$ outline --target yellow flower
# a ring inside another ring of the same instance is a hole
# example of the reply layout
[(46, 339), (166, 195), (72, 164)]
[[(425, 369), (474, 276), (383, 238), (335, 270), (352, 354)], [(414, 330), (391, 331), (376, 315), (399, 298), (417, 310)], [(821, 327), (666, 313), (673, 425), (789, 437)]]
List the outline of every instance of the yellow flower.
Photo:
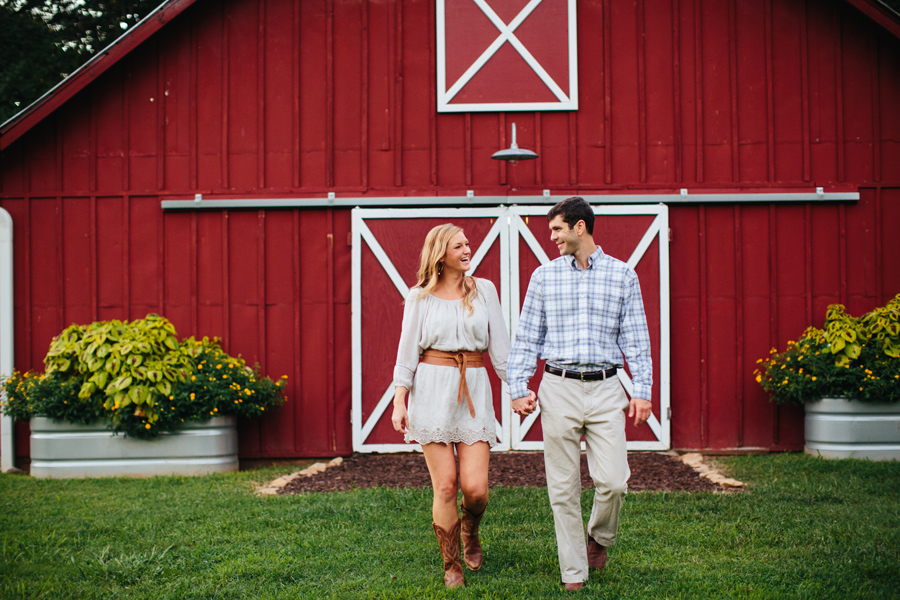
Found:
[(192, 402), (195, 398), (195, 393), (191, 393), (190, 396), (190, 400), (192, 400)]
[(756, 380), (758, 383), (761, 382), (762, 378), (761, 375), (757, 375), (756, 378)]
[(252, 393), (251, 392), (249, 389), (245, 388), (244, 391), (248, 396)]
[(817, 377), (816, 376), (812, 376), (811, 380), (812, 379), (814, 381), (818, 380), (817, 379)]
[(148, 422), (145, 426), (146, 429), (150, 429), (151, 427), (151, 426)]
[(220, 364), (216, 365), (217, 370), (218, 369), (220, 369), (223, 367), (221, 366), (223, 365)]
[(192, 375), (191, 377), (191, 381), (196, 381), (196, 377)]

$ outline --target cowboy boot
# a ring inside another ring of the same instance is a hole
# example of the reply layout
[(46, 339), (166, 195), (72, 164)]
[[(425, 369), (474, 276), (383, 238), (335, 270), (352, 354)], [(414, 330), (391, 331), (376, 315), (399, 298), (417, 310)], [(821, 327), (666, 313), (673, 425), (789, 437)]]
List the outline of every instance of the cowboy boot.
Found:
[(433, 527), (438, 541), (444, 567), (444, 583), (448, 588), (461, 587), (465, 585), (461, 559), (460, 530), (460, 519), (447, 531), (433, 522)]
[(461, 535), (464, 561), (466, 565), (470, 570), (475, 571), (479, 570), (483, 563), (483, 554), (478, 533), (478, 528), (484, 514), (484, 509), (477, 516), (469, 510), (462, 504)]

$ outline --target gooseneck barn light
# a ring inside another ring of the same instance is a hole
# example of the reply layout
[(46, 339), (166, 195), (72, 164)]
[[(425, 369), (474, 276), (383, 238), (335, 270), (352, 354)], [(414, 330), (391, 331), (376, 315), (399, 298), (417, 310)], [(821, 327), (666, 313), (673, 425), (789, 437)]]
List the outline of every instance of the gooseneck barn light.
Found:
[(492, 155), (492, 159), (509, 161), (512, 165), (521, 160), (529, 160), (538, 158), (538, 154), (532, 151), (526, 149), (522, 149), (517, 146), (516, 139), (516, 125), (512, 122), (512, 142), (510, 148), (498, 151)]

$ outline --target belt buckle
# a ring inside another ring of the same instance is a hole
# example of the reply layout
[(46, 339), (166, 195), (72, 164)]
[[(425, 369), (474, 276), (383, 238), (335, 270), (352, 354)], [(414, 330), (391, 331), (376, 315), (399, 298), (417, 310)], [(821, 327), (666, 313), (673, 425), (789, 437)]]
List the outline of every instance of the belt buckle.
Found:
[(582, 371), (580, 372), (579, 373), (580, 379), (583, 383), (584, 382), (586, 381), (584, 377), (586, 372)]

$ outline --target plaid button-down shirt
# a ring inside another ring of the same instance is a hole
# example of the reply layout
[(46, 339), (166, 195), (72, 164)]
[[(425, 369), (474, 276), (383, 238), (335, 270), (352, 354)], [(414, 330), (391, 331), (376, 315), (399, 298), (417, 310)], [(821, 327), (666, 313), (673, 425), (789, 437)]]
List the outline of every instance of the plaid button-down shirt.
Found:
[(527, 396), (527, 384), (535, 370), (538, 356), (555, 366), (569, 370), (586, 371), (624, 365), (623, 358), (627, 359), (634, 385), (634, 397), (651, 400), (652, 370), (650, 341), (638, 278), (634, 270), (621, 261), (607, 255), (599, 248), (588, 259), (589, 265), (585, 270), (578, 270), (574, 255), (562, 256), (540, 267), (533, 273), (521, 312), (514, 342), (508, 358), (507, 370), (511, 399)]

